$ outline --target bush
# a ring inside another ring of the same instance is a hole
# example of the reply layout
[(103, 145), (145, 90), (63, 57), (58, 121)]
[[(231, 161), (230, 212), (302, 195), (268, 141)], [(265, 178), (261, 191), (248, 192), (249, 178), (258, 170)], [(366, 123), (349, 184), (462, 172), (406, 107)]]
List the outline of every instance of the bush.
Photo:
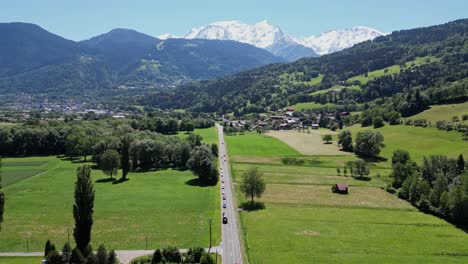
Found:
[(299, 159), (292, 157), (285, 157), (283, 158), (282, 159), (282, 163), (286, 165), (303, 165), (305, 161), (303, 159)]
[(394, 194), (398, 191), (390, 185), (387, 185), (385, 190), (390, 193), (393, 194)]
[(384, 126), (384, 121), (382, 117), (378, 116), (372, 119), (372, 123), (374, 128), (379, 128)]

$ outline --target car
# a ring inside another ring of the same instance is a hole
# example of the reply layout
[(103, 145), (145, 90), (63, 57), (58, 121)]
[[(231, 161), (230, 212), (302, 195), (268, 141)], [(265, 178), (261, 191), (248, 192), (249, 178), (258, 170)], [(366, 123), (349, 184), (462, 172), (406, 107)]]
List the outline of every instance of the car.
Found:
[(222, 183), (224, 183), (224, 180), (222, 180)]
[(223, 189), (222, 192), (223, 196), (225, 193), (225, 191)]
[(223, 185), (222, 183), (222, 189), (226, 188), (225, 187), (224, 183)]
[(223, 200), (226, 200), (226, 196), (224, 194), (223, 196)]
[(223, 203), (223, 208), (226, 208), (227, 207), (226, 203)]
[(222, 220), (223, 224), (227, 224), (228, 222), (228, 220), (226, 216), (223, 216)]

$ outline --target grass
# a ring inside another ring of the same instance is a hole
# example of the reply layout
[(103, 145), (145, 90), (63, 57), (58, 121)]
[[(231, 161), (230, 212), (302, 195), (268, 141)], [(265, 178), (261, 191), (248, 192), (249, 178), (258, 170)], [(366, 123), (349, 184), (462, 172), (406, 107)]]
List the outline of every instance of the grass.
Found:
[(328, 134), (332, 134), (336, 135), (338, 133), (328, 130), (312, 130), (308, 133), (301, 133), (297, 131), (291, 130), (289, 131), (271, 131), (266, 135), (272, 136), (279, 139), (298, 151), (303, 154), (308, 155), (351, 155), (352, 153), (340, 151), (339, 147), (337, 145), (336, 140), (329, 144), (325, 144), (322, 139), (322, 135)]
[(43, 258), (41, 257), (0, 257), (0, 264), (40, 264)]
[(286, 144), (272, 137), (267, 136), (263, 134), (251, 133), (247, 133), (243, 135), (226, 136), (227, 143), (229, 148), (229, 152), (233, 157), (238, 156), (260, 156), (264, 157), (273, 156), (287, 156), (296, 155), (300, 153), (290, 147)]
[(347, 81), (349, 82), (358, 81), (362, 84), (364, 84), (373, 79), (380, 77), (384, 75), (391, 75), (396, 74), (400, 72), (400, 70), (418, 66), (425, 64), (434, 62), (439, 60), (439, 59), (432, 56), (427, 56), (423, 57), (418, 57), (415, 59), (411, 61), (405, 63), (404, 68), (399, 65), (394, 65), (381, 69), (373, 71), (367, 73), (367, 78), (365, 75), (361, 75), (350, 78)]
[(443, 120), (448, 121), (452, 121), (452, 116), (458, 116), (461, 122), (463, 115), (468, 115), (468, 102), (459, 104), (439, 105), (434, 105), (430, 107), (430, 109), (424, 111), (416, 115), (409, 117), (408, 119), (416, 120), (417, 119), (425, 119), (429, 121), (434, 125), (438, 121)]
[[(385, 146), (382, 150), (380, 155), (388, 159), (387, 164), (389, 164), (393, 152), (398, 149), (408, 150), (413, 160), (420, 163), (425, 155), (426, 156), (433, 154), (439, 154), (448, 155), (452, 157), (457, 157), (460, 153), (468, 157), (468, 142), (463, 140), (461, 134), (455, 131), (444, 131), (431, 127), (426, 128), (400, 125), (395, 126), (385, 125), (385, 126), (377, 129), (384, 137)], [(349, 128), (355, 138), (358, 131), (361, 131), (374, 128), (363, 128), (358, 125), (356, 125)]]
[(297, 103), (293, 105), (290, 106), (298, 111), (307, 110), (320, 109), (318, 108), (329, 107), (333, 106), (336, 104), (330, 103), (323, 104), (312, 102), (303, 102), (301, 103)]
[[(208, 219), (213, 218), (213, 245), (220, 242), (219, 195), (218, 187), (199, 187), (186, 184), (194, 178), (190, 171), (163, 170), (129, 174), (129, 181), (120, 184), (98, 183), (94, 184), (96, 194), (92, 244), (95, 248), (101, 243), (105, 243), (107, 248), (118, 249), (145, 249), (147, 237), (149, 248), (172, 246), (183, 248), (198, 246), (209, 246), (209, 232)], [(0, 241), (0, 251), (26, 251), (26, 238), (29, 237), (30, 251), (42, 251), (46, 240), (50, 239), (60, 248), (67, 239), (68, 227), (72, 233), (74, 223), (72, 215), (73, 193), (77, 164), (55, 158), (44, 158), (52, 160), (47, 171), (39, 176), (26, 179), (3, 188), (7, 199)], [(106, 178), (101, 171), (92, 171), (93, 181)]]
[[(203, 140), (204, 143), (209, 144), (216, 144), (218, 139), (217, 138), (217, 132), (215, 127), (212, 127), (208, 128), (200, 129), (196, 129), (192, 132), (201, 136), (202, 136)], [(190, 135), (185, 132), (179, 132), (178, 135), (181, 138), (186, 138)]]
[[(389, 164), (379, 163), (371, 165), (371, 181), (360, 181), (350, 177), (337, 176), (336, 167), (356, 158), (355, 156), (335, 155), (314, 155), (310, 156), (298, 154), (289, 156), (304, 160), (303, 165), (286, 165), (281, 162), (281, 157), (273, 146), (267, 155), (264, 149), (260, 155), (255, 153), (255, 147), (249, 152), (245, 145), (253, 142), (256, 146), (266, 144), (274, 146), (282, 142), (275, 138), (258, 137), (254, 140), (245, 136), (227, 137), (231, 162), (231, 166), (239, 204), (246, 201), (238, 189), (242, 173), (251, 166), (257, 166), (267, 184), (266, 192), (258, 201), (265, 205), (265, 209), (240, 212), (240, 218), (246, 251), (250, 263), (466, 263), (468, 259), (468, 236), (462, 231), (434, 216), (423, 214), (406, 202), (386, 192), (382, 189), (388, 182)], [(461, 143), (449, 134), (438, 134), (433, 130), (420, 132), (416, 127), (382, 127), (389, 149), (393, 144), (404, 145), (417, 139), (419, 143), (433, 140), (441, 144), (455, 140), (445, 151), (459, 151), (465, 145), (454, 146)], [(341, 196), (330, 192), (331, 185), (338, 182), (350, 184), (350, 194)], [(399, 138), (397, 130), (402, 130)], [(378, 177), (377, 172), (385, 175)]]
[(20, 181), (37, 175), (46, 171), (49, 165), (55, 161), (51, 158), (38, 157), (34, 157), (30, 158), (24, 158), (18, 159), (4, 158), (2, 161), (2, 186), (6, 187)]
[(348, 86), (334, 85), (333, 87), (326, 89), (317, 91), (310, 93), (311, 96), (315, 95), (327, 93), (335, 89), (340, 91), (344, 88), (355, 91), (360, 91), (361, 89), (360, 87), (356, 85)]

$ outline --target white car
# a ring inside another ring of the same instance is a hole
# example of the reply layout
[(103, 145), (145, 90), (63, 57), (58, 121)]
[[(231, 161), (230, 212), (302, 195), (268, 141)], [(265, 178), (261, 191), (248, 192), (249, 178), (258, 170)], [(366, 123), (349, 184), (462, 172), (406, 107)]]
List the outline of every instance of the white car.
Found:
[(226, 188), (225, 187), (224, 183), (223, 185), (222, 183), (222, 189)]

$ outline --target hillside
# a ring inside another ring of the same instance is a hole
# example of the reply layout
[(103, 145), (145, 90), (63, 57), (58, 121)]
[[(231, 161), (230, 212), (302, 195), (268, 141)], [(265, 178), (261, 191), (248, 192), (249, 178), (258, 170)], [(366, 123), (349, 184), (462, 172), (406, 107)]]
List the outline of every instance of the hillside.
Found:
[(123, 29), (116, 29), (85, 41), (75, 42), (53, 34), (33, 24), (19, 23), (1, 23), (0, 28), (0, 35), (5, 37), (0, 38), (0, 91), (4, 93), (46, 93), (50, 95), (70, 95), (70, 92), (79, 95), (84, 91), (101, 93), (116, 87), (148, 89), (169, 86), (193, 80), (216, 78), (275, 62), (281, 62), (281, 59), (262, 49), (246, 44), (230, 41), (208, 40), (179, 40), (171, 39), (163, 41), (133, 30)]
[[(189, 108), (196, 111), (221, 112), (234, 112), (240, 114), (273, 110), (298, 103), (312, 102), (323, 104), (332, 104), (339, 109), (356, 110), (360, 104), (400, 94), (397, 108), (407, 115), (424, 109), (405, 109), (414, 107), (410, 101), (412, 97), (407, 95), (421, 89), (423, 98), (429, 104), (468, 100), (468, 94), (466, 78), (468, 74), (468, 47), (467, 43), (468, 19), (463, 19), (441, 25), (400, 31), (365, 42), (345, 50), (317, 58), (304, 58), (293, 63), (270, 65), (213, 81), (198, 82), (182, 86), (175, 90), (156, 93), (140, 99), (140, 103), (166, 108)], [(336, 85), (341, 85), (340, 92), (313, 93), (319, 91), (329, 89)], [(366, 80), (360, 80), (357, 76), (364, 76)]]

